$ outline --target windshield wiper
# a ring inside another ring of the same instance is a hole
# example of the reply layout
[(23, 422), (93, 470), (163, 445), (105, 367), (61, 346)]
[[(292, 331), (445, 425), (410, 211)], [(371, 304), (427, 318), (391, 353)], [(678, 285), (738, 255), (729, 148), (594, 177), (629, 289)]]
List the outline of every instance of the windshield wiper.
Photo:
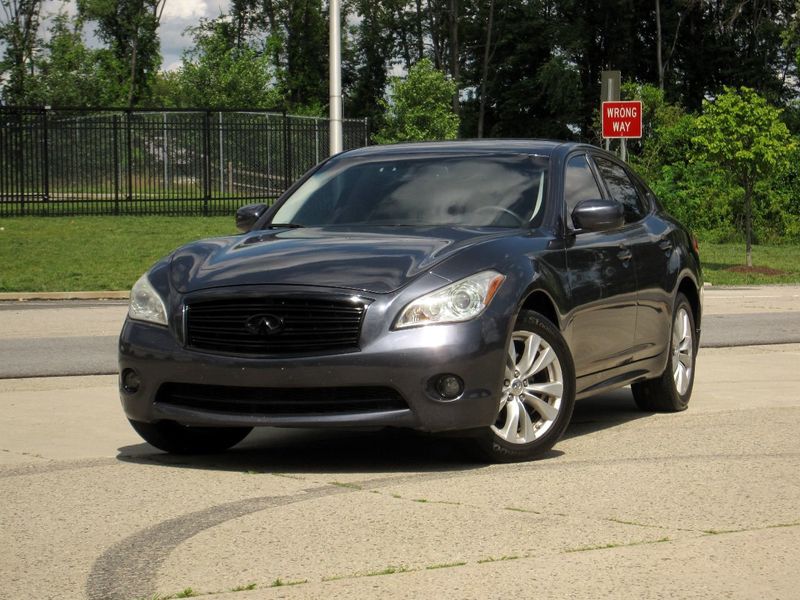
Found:
[(268, 229), (273, 228), (289, 228), (287, 229), (301, 228), (305, 227), (304, 225), (295, 223), (268, 223), (263, 227)]

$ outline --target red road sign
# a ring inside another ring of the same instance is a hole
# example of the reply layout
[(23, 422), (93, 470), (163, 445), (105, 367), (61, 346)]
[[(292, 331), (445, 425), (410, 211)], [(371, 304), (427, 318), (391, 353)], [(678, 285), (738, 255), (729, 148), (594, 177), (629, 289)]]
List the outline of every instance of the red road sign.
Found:
[(641, 138), (642, 134), (642, 105), (641, 101), (613, 101), (613, 102), (602, 102), (602, 134), (603, 138)]

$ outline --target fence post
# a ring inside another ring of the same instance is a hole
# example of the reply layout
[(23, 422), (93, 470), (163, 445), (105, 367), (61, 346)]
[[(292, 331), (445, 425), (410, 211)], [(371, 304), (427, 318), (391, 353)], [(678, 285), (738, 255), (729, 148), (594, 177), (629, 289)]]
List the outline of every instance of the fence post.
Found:
[(315, 131), (315, 163), (313, 164), (318, 164), (320, 161), (320, 140), (319, 123), (321, 119), (314, 119)]
[(224, 162), (223, 139), (223, 114), (221, 109), (218, 114), (219, 128), (218, 136), (219, 154), (218, 161), (219, 159), (219, 171), (220, 179), (219, 186), (220, 196), (224, 196), (224, 184), (225, 180), (224, 173)]
[(119, 148), (119, 115), (115, 114), (114, 113), (112, 121), (113, 153), (114, 175), (114, 197), (115, 215), (119, 210), (120, 169)]
[(369, 119), (368, 117), (364, 117), (364, 145), (365, 147), (369, 145)]
[(292, 182), (292, 154), (290, 128), (290, 122), (284, 109), (283, 114), (283, 121), (284, 151), (285, 173), (285, 180), (284, 191), (289, 188)]
[(17, 174), (16, 189), (18, 190), (20, 202), (20, 215), (25, 217), (26, 211), (26, 206), (25, 202), (26, 194), (24, 185), (25, 177), (25, 158), (23, 129), (24, 125), (24, 116), (23, 112), (20, 108), (16, 113), (17, 121), (18, 125), (16, 129), (16, 141), (18, 145), (16, 156)]
[[(133, 158), (132, 145), (132, 134), (131, 109), (126, 109), (126, 135), (127, 157), (127, 201), (132, 203), (132, 190), (133, 186), (132, 177), (132, 162)], [(117, 206), (114, 210), (118, 210)]]
[(45, 106), (42, 110), (43, 131), (42, 142), (42, 160), (44, 201), (49, 203), (49, 166), (48, 133), (48, 108)]
[(169, 192), (169, 169), (168, 146), (167, 112), (163, 112), (162, 116), (163, 126), (163, 141), (162, 145), (164, 166), (163, 167), (164, 173), (163, 190), (165, 194)]
[(210, 142), (211, 110), (206, 108), (204, 123), (204, 137), (203, 141), (204, 147), (204, 161), (203, 165), (204, 185), (204, 192), (203, 215), (207, 217), (211, 190), (211, 181), (210, 183), (211, 171)]

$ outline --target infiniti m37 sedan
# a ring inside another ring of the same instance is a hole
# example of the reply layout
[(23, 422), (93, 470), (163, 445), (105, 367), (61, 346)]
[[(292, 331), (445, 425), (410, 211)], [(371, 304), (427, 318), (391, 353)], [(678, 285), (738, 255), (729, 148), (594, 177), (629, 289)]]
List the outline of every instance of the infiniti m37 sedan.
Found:
[(135, 430), (149, 443), (170, 453), (219, 452), (241, 441), (253, 427), (400, 427), (432, 432), (458, 432), (492, 461), (528, 460), (553, 447), (568, 426), (576, 399), (630, 384), (635, 402), (644, 411), (685, 410), (692, 392), (701, 321), (702, 283), (696, 242), (682, 225), (666, 214), (644, 182), (615, 156), (590, 145), (530, 140), (408, 144), (370, 147), (338, 154), (311, 170), (271, 206), (250, 204), (236, 212), (240, 234), (188, 243), (157, 263), (135, 284), (119, 344), (120, 392), (125, 413)]

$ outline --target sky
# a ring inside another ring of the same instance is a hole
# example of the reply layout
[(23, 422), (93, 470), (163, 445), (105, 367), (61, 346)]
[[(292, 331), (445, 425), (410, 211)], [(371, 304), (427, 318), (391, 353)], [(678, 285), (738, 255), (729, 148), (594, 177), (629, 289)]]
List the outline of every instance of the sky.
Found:
[[(175, 70), (180, 64), (181, 53), (192, 43), (190, 35), (184, 35), (186, 28), (198, 25), (201, 18), (214, 18), (227, 11), (229, 0), (165, 0), (165, 4), (159, 31), (162, 55), (162, 70)], [(76, 14), (76, 4), (74, 0), (46, 0), (43, 4), (43, 15), (54, 14), (62, 10), (70, 14)], [(87, 30), (87, 44), (92, 45), (100, 45), (93, 37), (92, 32)], [(42, 25), (40, 33), (44, 35), (48, 26), (46, 19)]]

